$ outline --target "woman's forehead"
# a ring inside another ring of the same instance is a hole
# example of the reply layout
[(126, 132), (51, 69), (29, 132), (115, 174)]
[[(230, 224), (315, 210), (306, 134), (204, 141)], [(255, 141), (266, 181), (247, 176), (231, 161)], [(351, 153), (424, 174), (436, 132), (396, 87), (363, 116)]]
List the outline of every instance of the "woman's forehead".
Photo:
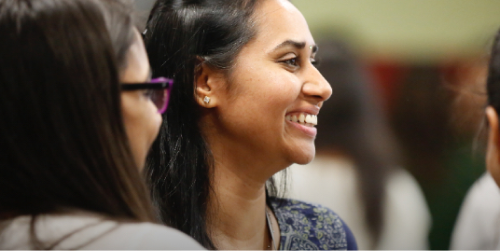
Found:
[(266, 44), (266, 50), (274, 49), (287, 41), (293, 41), (299, 43), (305, 43), (305, 46), (309, 47), (314, 45), (314, 41), (310, 32), (306, 21), (300, 11), (287, 0), (272, 0), (268, 1), (263, 1), (258, 6), (254, 14), (254, 19), (256, 23), (256, 42)]

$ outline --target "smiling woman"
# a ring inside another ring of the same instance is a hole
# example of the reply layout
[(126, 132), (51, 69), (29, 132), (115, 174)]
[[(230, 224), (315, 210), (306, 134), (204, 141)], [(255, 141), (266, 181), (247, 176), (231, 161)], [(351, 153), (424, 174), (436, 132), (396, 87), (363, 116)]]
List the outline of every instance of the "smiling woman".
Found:
[(278, 199), (271, 176), (294, 163), (305, 164), (314, 158), (317, 117), (323, 102), (331, 96), (331, 87), (314, 66), (317, 48), (303, 16), (288, 0), (190, 0), (158, 0), (154, 7), (147, 24), (146, 43), (154, 75), (173, 76), (176, 83), (171, 105), (166, 113), (160, 139), (154, 145), (147, 167), (153, 188), (153, 197), (160, 210), (163, 222), (189, 234), (209, 249), (356, 249), (355, 241), (349, 229), (335, 213), (326, 208), (297, 201)]

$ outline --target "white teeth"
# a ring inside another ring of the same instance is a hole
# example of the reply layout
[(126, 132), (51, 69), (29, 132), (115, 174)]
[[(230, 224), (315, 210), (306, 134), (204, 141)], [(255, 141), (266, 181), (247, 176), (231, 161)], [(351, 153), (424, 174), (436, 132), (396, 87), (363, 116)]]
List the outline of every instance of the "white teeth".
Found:
[(315, 115), (302, 113), (297, 115), (297, 114), (292, 115), (288, 115), (284, 118), (288, 121), (294, 122), (302, 124), (309, 126), (313, 126), (317, 125), (317, 116)]
[(305, 116), (302, 112), (299, 116), (299, 118), (298, 118), (301, 123), (304, 123), (305, 119)]
[(305, 122), (308, 123), (312, 124), (312, 120), (313, 120), (311, 115), (308, 114), (305, 118)]

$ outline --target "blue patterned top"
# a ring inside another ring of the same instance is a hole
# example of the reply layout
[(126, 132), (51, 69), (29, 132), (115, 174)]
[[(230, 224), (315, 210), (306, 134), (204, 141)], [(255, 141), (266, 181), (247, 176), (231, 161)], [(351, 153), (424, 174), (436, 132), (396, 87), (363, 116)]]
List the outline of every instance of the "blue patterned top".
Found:
[(318, 205), (314, 205), (295, 200), (271, 198), (271, 205), (279, 224), (281, 235), (279, 250), (357, 250), (357, 245), (354, 237), (347, 225), (343, 222), (339, 216), (329, 209)]

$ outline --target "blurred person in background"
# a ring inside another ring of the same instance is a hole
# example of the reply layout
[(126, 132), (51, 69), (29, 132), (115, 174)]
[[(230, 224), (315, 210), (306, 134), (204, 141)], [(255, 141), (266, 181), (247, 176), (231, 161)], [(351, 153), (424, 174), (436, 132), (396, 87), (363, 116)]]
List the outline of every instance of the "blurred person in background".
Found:
[(500, 248), (500, 190), (490, 173), (484, 173), (473, 185), (468, 192), (462, 205), (454, 229), (450, 245), (450, 249), (455, 250), (495, 250)]
[(317, 154), (313, 162), (305, 166), (293, 165), (290, 169), (291, 178), (288, 196), (292, 198), (320, 204), (336, 211), (352, 229), (360, 249), (428, 249), (427, 238), (431, 223), (430, 215), (422, 192), (416, 180), (405, 170), (398, 167), (398, 157), (396, 149), (395, 139), (382, 114), (381, 107), (366, 72), (352, 50), (344, 43), (339, 40), (329, 40), (319, 44), (320, 50), (317, 56), (321, 62), (318, 69), (332, 86), (333, 91), (330, 100), (323, 105), (322, 114), (318, 119), (318, 136), (316, 140)]
[(0, 0), (0, 141), (2, 152), (0, 156), (0, 249), (201, 249), (200, 245), (184, 234), (174, 229), (155, 224), (154, 212), (147, 189), (140, 172), (144, 166), (146, 155), (159, 130), (162, 119), (160, 113), (166, 108), (168, 97), (166, 89), (171, 82), (164, 78), (150, 84), (150, 69), (146, 52), (139, 32), (135, 29), (131, 10), (128, 5), (117, 0)]
[(486, 81), (487, 100), (486, 117), (488, 130), (488, 134), (486, 160), (487, 173), (481, 176), (473, 185), (469, 190), (460, 210), (459, 216), (455, 225), (451, 242), (450, 249), (459, 250), (496, 250), (500, 249), (500, 147), (500, 132), (498, 112), (500, 109), (500, 29), (497, 33), (491, 50)]
[(172, 103), (164, 117), (164, 122), (159, 140), (154, 144), (148, 165), (154, 197), (164, 223), (188, 233), (209, 249), (328, 249), (356, 249), (355, 240), (346, 224), (332, 210), (306, 203), (278, 198), (271, 176), (294, 163), (309, 163), (315, 154), (316, 119), (321, 107), (331, 94), (331, 87), (314, 66), (317, 48), (304, 17), (288, 0), (158, 0), (154, 6), (148, 22), (145, 37), (146, 45), (155, 76), (174, 76), (176, 86), (173, 91)]

